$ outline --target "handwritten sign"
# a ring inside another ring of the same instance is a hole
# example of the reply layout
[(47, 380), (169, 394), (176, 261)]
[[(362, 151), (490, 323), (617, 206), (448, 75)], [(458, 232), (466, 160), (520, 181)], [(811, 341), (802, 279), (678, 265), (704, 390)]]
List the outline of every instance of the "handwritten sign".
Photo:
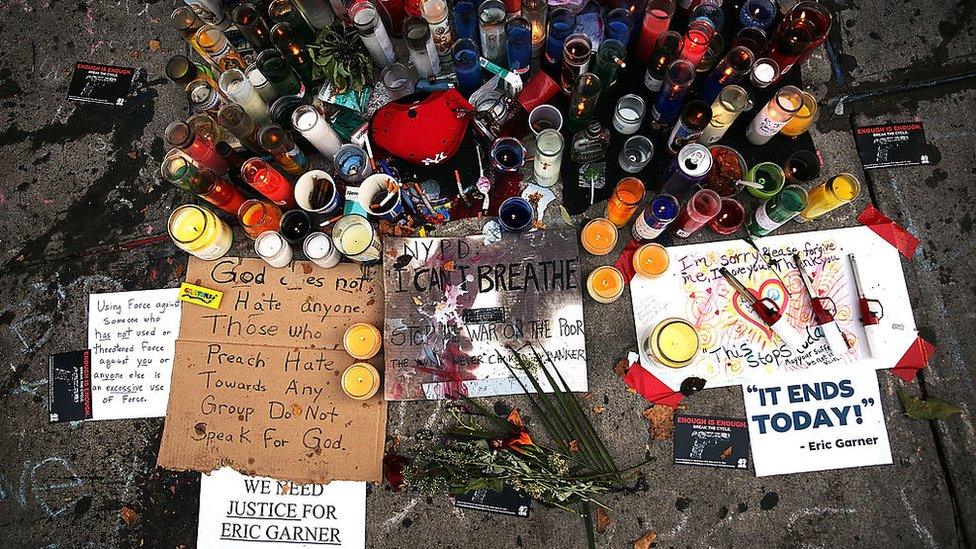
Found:
[[(342, 348), (342, 336), (348, 326), (356, 322), (382, 323), (382, 292), (372, 271), (350, 263), (326, 270), (307, 262), (293, 262), (289, 268), (274, 269), (257, 259), (230, 258), (209, 262), (190, 259), (186, 281), (224, 293), (219, 310), (185, 306), (173, 372), (173, 394), (167, 414), (158, 463), (166, 468), (209, 471), (226, 464), (242, 472), (302, 483), (324, 482), (336, 479), (380, 481), (387, 408), (380, 395), (366, 401), (351, 400), (341, 389), (340, 373), (355, 361)], [(381, 366), (382, 354), (371, 360)]]
[(522, 393), (521, 387), (497, 355), (499, 351), (508, 356), (507, 345), (519, 349), (530, 343), (546, 351), (572, 391), (587, 391), (587, 386), (581, 293), (581, 281), (576, 233), (572, 231), (549, 230), (508, 237), (487, 245), (482, 236), (454, 238), (394, 238), (385, 240), (384, 280), (386, 291), (385, 354), (386, 360), (386, 398), (390, 400), (440, 399), (453, 392), (475, 397)]
[(201, 476), (199, 521), (197, 543), (198, 547), (217, 548), (238, 548), (245, 542), (258, 542), (260, 547), (293, 549), (329, 546), (351, 549), (365, 548), (366, 486), (364, 482), (336, 481), (326, 484), (309, 484), (303, 485), (261, 477), (244, 476), (229, 468), (222, 469)]
[(876, 371), (868, 367), (848, 367), (844, 366), (775, 373), (743, 388), (753, 459), (757, 476), (824, 470), (892, 463), (888, 435), (880, 398)]
[(91, 353), (92, 419), (99, 420), (152, 417), (163, 417), (166, 413), (175, 341), (180, 322), (180, 303), (177, 298), (179, 290), (174, 288), (131, 292), (95, 294), (89, 295), (88, 330), (88, 343)]
[[(631, 291), (637, 337), (641, 350), (641, 365), (671, 388), (679, 391), (682, 381), (690, 376), (706, 379), (708, 387), (737, 385), (775, 373), (836, 364), (868, 364), (869, 368), (883, 369), (893, 367), (915, 339), (916, 329), (898, 252), (866, 227), (850, 228), (770, 237), (756, 240), (759, 252), (742, 240), (669, 247), (670, 269), (659, 279), (634, 278)], [(684, 318), (696, 326), (702, 349), (691, 365), (678, 369), (665, 367), (648, 354), (644, 341), (658, 322), (670, 317)], [(722, 266), (756, 294), (773, 301), (804, 340), (800, 348), (791, 348), (766, 326), (720, 274)], [(865, 291), (882, 299), (885, 313), (879, 336), (884, 342), (873, 355), (868, 350), (857, 309), (857, 297), (847, 255), (853, 253), (859, 262)], [(811, 303), (792, 254), (799, 255), (803, 269), (812, 274), (817, 297), (832, 299), (836, 310), (835, 319), (851, 348), (840, 356), (834, 355), (813, 315)]]

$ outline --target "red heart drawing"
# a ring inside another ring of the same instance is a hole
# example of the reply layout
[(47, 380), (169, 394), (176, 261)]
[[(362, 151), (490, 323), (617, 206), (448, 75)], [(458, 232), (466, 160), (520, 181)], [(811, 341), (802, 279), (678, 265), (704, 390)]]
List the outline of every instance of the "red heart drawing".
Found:
[[(789, 294), (782, 282), (777, 279), (767, 279), (760, 286), (758, 291), (749, 290), (757, 299), (767, 298), (777, 305), (780, 311), (785, 311), (789, 301)], [(732, 301), (735, 311), (748, 322), (752, 324), (765, 334), (768, 339), (772, 339), (773, 331), (752, 311), (751, 306), (743, 305), (744, 301), (738, 291), (732, 293)]]

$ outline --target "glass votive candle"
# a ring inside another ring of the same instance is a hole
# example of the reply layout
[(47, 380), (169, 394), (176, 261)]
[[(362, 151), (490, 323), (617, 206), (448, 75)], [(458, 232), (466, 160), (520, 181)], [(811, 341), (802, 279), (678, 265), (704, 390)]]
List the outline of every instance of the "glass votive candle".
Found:
[(682, 368), (689, 365), (697, 355), (700, 349), (700, 340), (696, 329), (690, 322), (677, 318), (669, 318), (661, 321), (652, 329), (643, 342), (643, 349), (646, 355), (663, 365), (670, 368)]
[(645, 101), (640, 96), (633, 94), (629, 94), (619, 98), (614, 112), (613, 125), (618, 132), (625, 135), (630, 135), (636, 133), (640, 128), (646, 109)]
[(561, 163), (564, 147), (564, 140), (561, 134), (555, 129), (547, 129), (538, 134), (536, 138), (536, 153), (533, 163), (533, 171), (535, 183), (544, 187), (552, 187), (559, 179)]
[(380, 80), (390, 96), (394, 101), (399, 99), (414, 92), (416, 80), (408, 68), (400, 62), (393, 62), (382, 70), (380, 76)]
[(606, 89), (615, 85), (619, 71), (626, 67), (626, 49), (623, 43), (616, 40), (609, 39), (601, 42), (594, 60), (594, 67), (592, 72), (598, 76)]
[(160, 167), (160, 172), (163, 178), (170, 182), (175, 186), (187, 192), (192, 192), (190, 188), (190, 183), (193, 177), (195, 177), (199, 170), (184, 155), (174, 148), (166, 153)]
[(364, 362), (351, 365), (344, 371), (341, 377), (341, 386), (344, 393), (352, 399), (361, 401), (368, 400), (377, 394), (381, 384), (379, 374), (375, 367), (368, 363)]
[(773, 60), (769, 58), (760, 58), (754, 64), (750, 76), (751, 84), (758, 89), (764, 89), (779, 79), (780, 73), (779, 65)]
[(597, 109), (599, 99), (602, 88), (602, 84), (599, 78), (593, 73), (585, 73), (580, 75), (572, 89), (571, 99), (568, 106), (571, 125), (570, 129), (576, 130), (581, 128), (585, 122), (594, 115)]
[(618, 157), (618, 161), (622, 170), (628, 173), (637, 173), (644, 169), (650, 161), (653, 155), (653, 144), (648, 138), (642, 135), (636, 135), (628, 138), (623, 145)]
[(636, 274), (641, 277), (650, 279), (657, 278), (666, 272), (669, 266), (669, 255), (665, 247), (657, 243), (649, 243), (641, 246), (635, 251), (632, 260), (632, 264)]
[(538, 135), (543, 131), (549, 129), (559, 131), (562, 129), (563, 119), (561, 112), (555, 106), (548, 104), (544, 104), (534, 107), (530, 113), (528, 119), (529, 127), (534, 134)]
[(761, 55), (766, 50), (768, 42), (767, 34), (764, 30), (754, 27), (743, 27), (737, 32), (730, 45), (730, 50), (740, 46), (748, 48), (755, 56)]
[(581, 244), (586, 251), (592, 255), (601, 256), (605, 255), (614, 249), (618, 239), (618, 231), (616, 226), (607, 219), (601, 217), (589, 221), (583, 228), (581, 234)]
[(676, 6), (675, 0), (650, 0), (646, 5), (641, 24), (641, 29), (636, 48), (636, 56), (642, 62), (646, 63), (651, 59), (653, 51), (660, 35), (667, 31)]
[(666, 70), (664, 82), (661, 87), (651, 114), (654, 121), (663, 126), (671, 126), (678, 118), (683, 100), (695, 76), (694, 65), (684, 59), (677, 59), (670, 64)]
[(506, 11), (504, 3), (498, 0), (485, 0), (479, 4), (478, 10), (480, 39), (482, 56), (497, 64), (504, 64), (503, 59), (506, 55), (506, 36), (505, 29)]
[(763, 30), (767, 30), (773, 22), (778, 12), (776, 5), (772, 0), (746, 0), (740, 9), (739, 14), (739, 22), (743, 28), (755, 27)]
[(244, 202), (241, 206), (238, 213), (238, 217), (245, 232), (250, 238), (254, 239), (262, 233), (266, 231), (278, 231), (280, 227), (280, 223), (282, 214), (279, 208), (273, 204), (262, 200), (251, 199)]
[(743, 179), (747, 171), (747, 165), (741, 154), (733, 148), (723, 145), (714, 145), (708, 148), (712, 158), (712, 168), (706, 176), (703, 182), (703, 186), (714, 191), (723, 197), (733, 196), (739, 191), (740, 186), (737, 182)]
[(776, 92), (774, 96), (763, 106), (750, 123), (746, 131), (746, 139), (754, 145), (764, 145), (773, 137), (795, 116), (802, 106), (803, 100), (801, 91), (794, 86), (784, 86)]
[(311, 261), (322, 268), (331, 268), (337, 265), (341, 259), (341, 255), (329, 236), (321, 232), (311, 232), (305, 239), (302, 247), (304, 255)]
[(632, 177), (627, 177), (620, 180), (617, 184), (612, 195), (608, 201), (605, 217), (610, 221), (618, 228), (622, 228), (630, 220), (644, 196), (645, 192), (645, 188), (643, 182), (639, 179)]
[(321, 113), (313, 105), (302, 105), (292, 112), (292, 126), (314, 147), (327, 158), (331, 160), (342, 143), (335, 131)]
[(750, 236), (755, 237), (765, 236), (795, 217), (806, 208), (808, 201), (808, 194), (803, 188), (797, 185), (785, 186), (780, 193), (755, 208), (752, 222), (747, 227)]
[(806, 208), (795, 218), (801, 222), (815, 219), (855, 199), (860, 194), (861, 186), (858, 180), (853, 174), (843, 173), (834, 177), (828, 181), (808, 191), (808, 202)]
[(547, 64), (558, 68), (562, 60), (565, 41), (569, 37), (576, 25), (576, 16), (572, 11), (564, 7), (557, 7), (549, 12), (548, 23), (548, 30), (545, 49), (545, 60)]
[(344, 348), (349, 355), (358, 360), (367, 360), (373, 357), (380, 351), (382, 344), (382, 335), (379, 329), (372, 324), (359, 322), (352, 325), (345, 331), (343, 338), (343, 344)]
[(478, 89), (483, 83), (482, 70), (480, 66), (477, 45), (472, 39), (464, 38), (455, 42), (452, 51), (452, 56), (457, 77), (457, 83), (458, 91), (466, 97)]
[(763, 187), (759, 188), (748, 186), (747, 191), (754, 196), (763, 200), (768, 200), (781, 191), (785, 182), (785, 174), (782, 168), (778, 165), (772, 162), (763, 162), (753, 166), (746, 174), (746, 180), (760, 184)]
[(623, 293), (625, 282), (622, 274), (615, 266), (600, 266), (593, 270), (587, 278), (587, 291), (591, 298), (600, 303), (611, 303), (617, 300)]
[(745, 212), (741, 203), (733, 198), (723, 197), (721, 201), (721, 207), (717, 215), (709, 221), (709, 227), (718, 234), (725, 235), (729, 235), (738, 231), (743, 224), (745, 217)]
[(232, 244), (233, 232), (226, 223), (209, 210), (200, 206), (190, 204), (177, 207), (169, 217), (167, 227), (170, 237), (179, 248), (203, 260), (210, 260), (217, 259), (225, 255)]
[(510, 19), (505, 25), (507, 58), (509, 70), (517, 74), (526, 74), (529, 70), (532, 57), (532, 26), (526, 18), (520, 16)]
[(686, 238), (698, 230), (718, 214), (721, 208), (721, 196), (709, 189), (703, 189), (694, 194), (681, 211), (673, 224), (675, 236)]
[(508, 198), (499, 206), (498, 215), (498, 221), (504, 231), (512, 233), (519, 233), (527, 231), (531, 228), (534, 217), (534, 209), (529, 201), (521, 197), (514, 196)]
[(568, 37), (564, 43), (563, 56), (563, 62), (561, 70), (561, 83), (564, 93), (571, 94), (580, 76), (586, 73), (593, 50), (592, 41), (588, 35), (581, 33), (577, 33)]
[(456, 33), (458, 39), (471, 39), (473, 42), (479, 40), (478, 19), (475, 3), (469, 0), (462, 0), (453, 5), (452, 9), (453, 20)]
[(780, 130), (781, 134), (795, 138), (807, 131), (812, 124), (816, 121), (818, 113), (818, 106), (816, 98), (811, 94), (805, 91), (801, 91), (802, 100), (802, 104), (800, 108), (788, 122)]
[(362, 148), (357, 145), (351, 143), (342, 145), (336, 153), (333, 161), (336, 173), (343, 179), (350, 183), (358, 183), (364, 179), (372, 173), (371, 167), (367, 153)]
[(705, 55), (707, 51), (709, 43), (716, 34), (711, 22), (703, 19), (698, 19), (690, 22), (684, 36), (682, 49), (680, 54), (680, 58), (688, 61), (693, 67), (697, 67), (701, 60)]
[(605, 23), (605, 38), (615, 40), (628, 45), (634, 21), (633, 17), (629, 10), (621, 7), (610, 10), (606, 16)]
[(256, 157), (250, 159), (243, 164), (241, 170), (242, 180), (277, 205), (287, 208), (293, 208), (297, 206), (295, 199), (292, 185), (282, 174), (261, 159)]
[(679, 203), (675, 197), (665, 193), (661, 193), (653, 198), (641, 214), (637, 216), (632, 227), (632, 237), (635, 242), (646, 243), (657, 238), (676, 217), (679, 211)]
[(707, 102), (714, 102), (724, 88), (740, 81), (751, 69), (754, 62), (754, 55), (748, 48), (740, 46), (729, 51), (716, 66), (702, 84), (698, 98)]
[(332, 233), (333, 243), (340, 253), (352, 260), (361, 263), (371, 263), (377, 261), (381, 258), (382, 248), (378, 236), (370, 223), (364, 216), (357, 214), (348, 214), (339, 219), (335, 224)]
[(711, 117), (707, 126), (698, 138), (699, 142), (706, 145), (715, 143), (722, 139), (728, 130), (741, 113), (752, 106), (748, 92), (740, 86), (733, 84), (723, 87), (711, 105)]
[(325, 215), (337, 214), (343, 203), (343, 199), (333, 178), (327, 172), (320, 170), (310, 170), (301, 176), (296, 183), (294, 193), (297, 204), (303, 210), (314, 213)]
[(668, 68), (679, 56), (683, 43), (683, 37), (676, 31), (667, 31), (660, 34), (656, 40), (651, 58), (646, 67), (644, 78), (644, 85), (650, 91), (656, 93), (660, 91)]
[(262, 233), (255, 239), (254, 246), (256, 254), (274, 268), (281, 268), (287, 266), (293, 258), (293, 252), (291, 246), (279, 232), (275, 231), (267, 231)]
[(204, 169), (197, 172), (190, 180), (190, 190), (204, 200), (228, 214), (236, 216), (239, 209), (246, 199), (242, 193), (230, 182), (218, 176), (209, 170)]
[(280, 226), (280, 234), (291, 244), (300, 244), (313, 231), (313, 220), (310, 214), (300, 209), (286, 211), (282, 216)]
[(784, 164), (785, 179), (787, 184), (804, 184), (812, 181), (820, 177), (821, 168), (819, 158), (815, 152), (808, 150), (802, 150), (794, 153), (788, 158)]

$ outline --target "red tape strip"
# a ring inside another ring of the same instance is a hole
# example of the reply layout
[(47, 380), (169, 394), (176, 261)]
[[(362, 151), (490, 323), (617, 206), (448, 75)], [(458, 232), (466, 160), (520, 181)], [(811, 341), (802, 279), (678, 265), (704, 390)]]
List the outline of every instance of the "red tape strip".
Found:
[(862, 213), (858, 216), (858, 221), (869, 228), (894, 247), (904, 256), (911, 259), (914, 255), (920, 241), (900, 225), (889, 218), (869, 203)]

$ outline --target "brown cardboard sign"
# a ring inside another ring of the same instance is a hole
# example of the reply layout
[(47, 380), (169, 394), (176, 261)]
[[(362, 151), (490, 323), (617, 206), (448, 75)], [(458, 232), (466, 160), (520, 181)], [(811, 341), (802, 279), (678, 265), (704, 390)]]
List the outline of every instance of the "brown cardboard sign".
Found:
[[(274, 269), (257, 259), (228, 258), (209, 262), (191, 259), (187, 271), (187, 282), (225, 293), (219, 309), (183, 306), (180, 337), (177, 343), (170, 397), (158, 461), (160, 467), (207, 472), (226, 465), (245, 473), (301, 483), (319, 483), (335, 480), (380, 481), (388, 404), (379, 395), (366, 401), (351, 400), (341, 389), (341, 372), (355, 361), (342, 348), (342, 336), (348, 326), (359, 321), (382, 326), (383, 298), (377, 271), (346, 263), (327, 270), (306, 262), (293, 262), (288, 268)], [(382, 353), (370, 361), (378, 366), (383, 363)]]

